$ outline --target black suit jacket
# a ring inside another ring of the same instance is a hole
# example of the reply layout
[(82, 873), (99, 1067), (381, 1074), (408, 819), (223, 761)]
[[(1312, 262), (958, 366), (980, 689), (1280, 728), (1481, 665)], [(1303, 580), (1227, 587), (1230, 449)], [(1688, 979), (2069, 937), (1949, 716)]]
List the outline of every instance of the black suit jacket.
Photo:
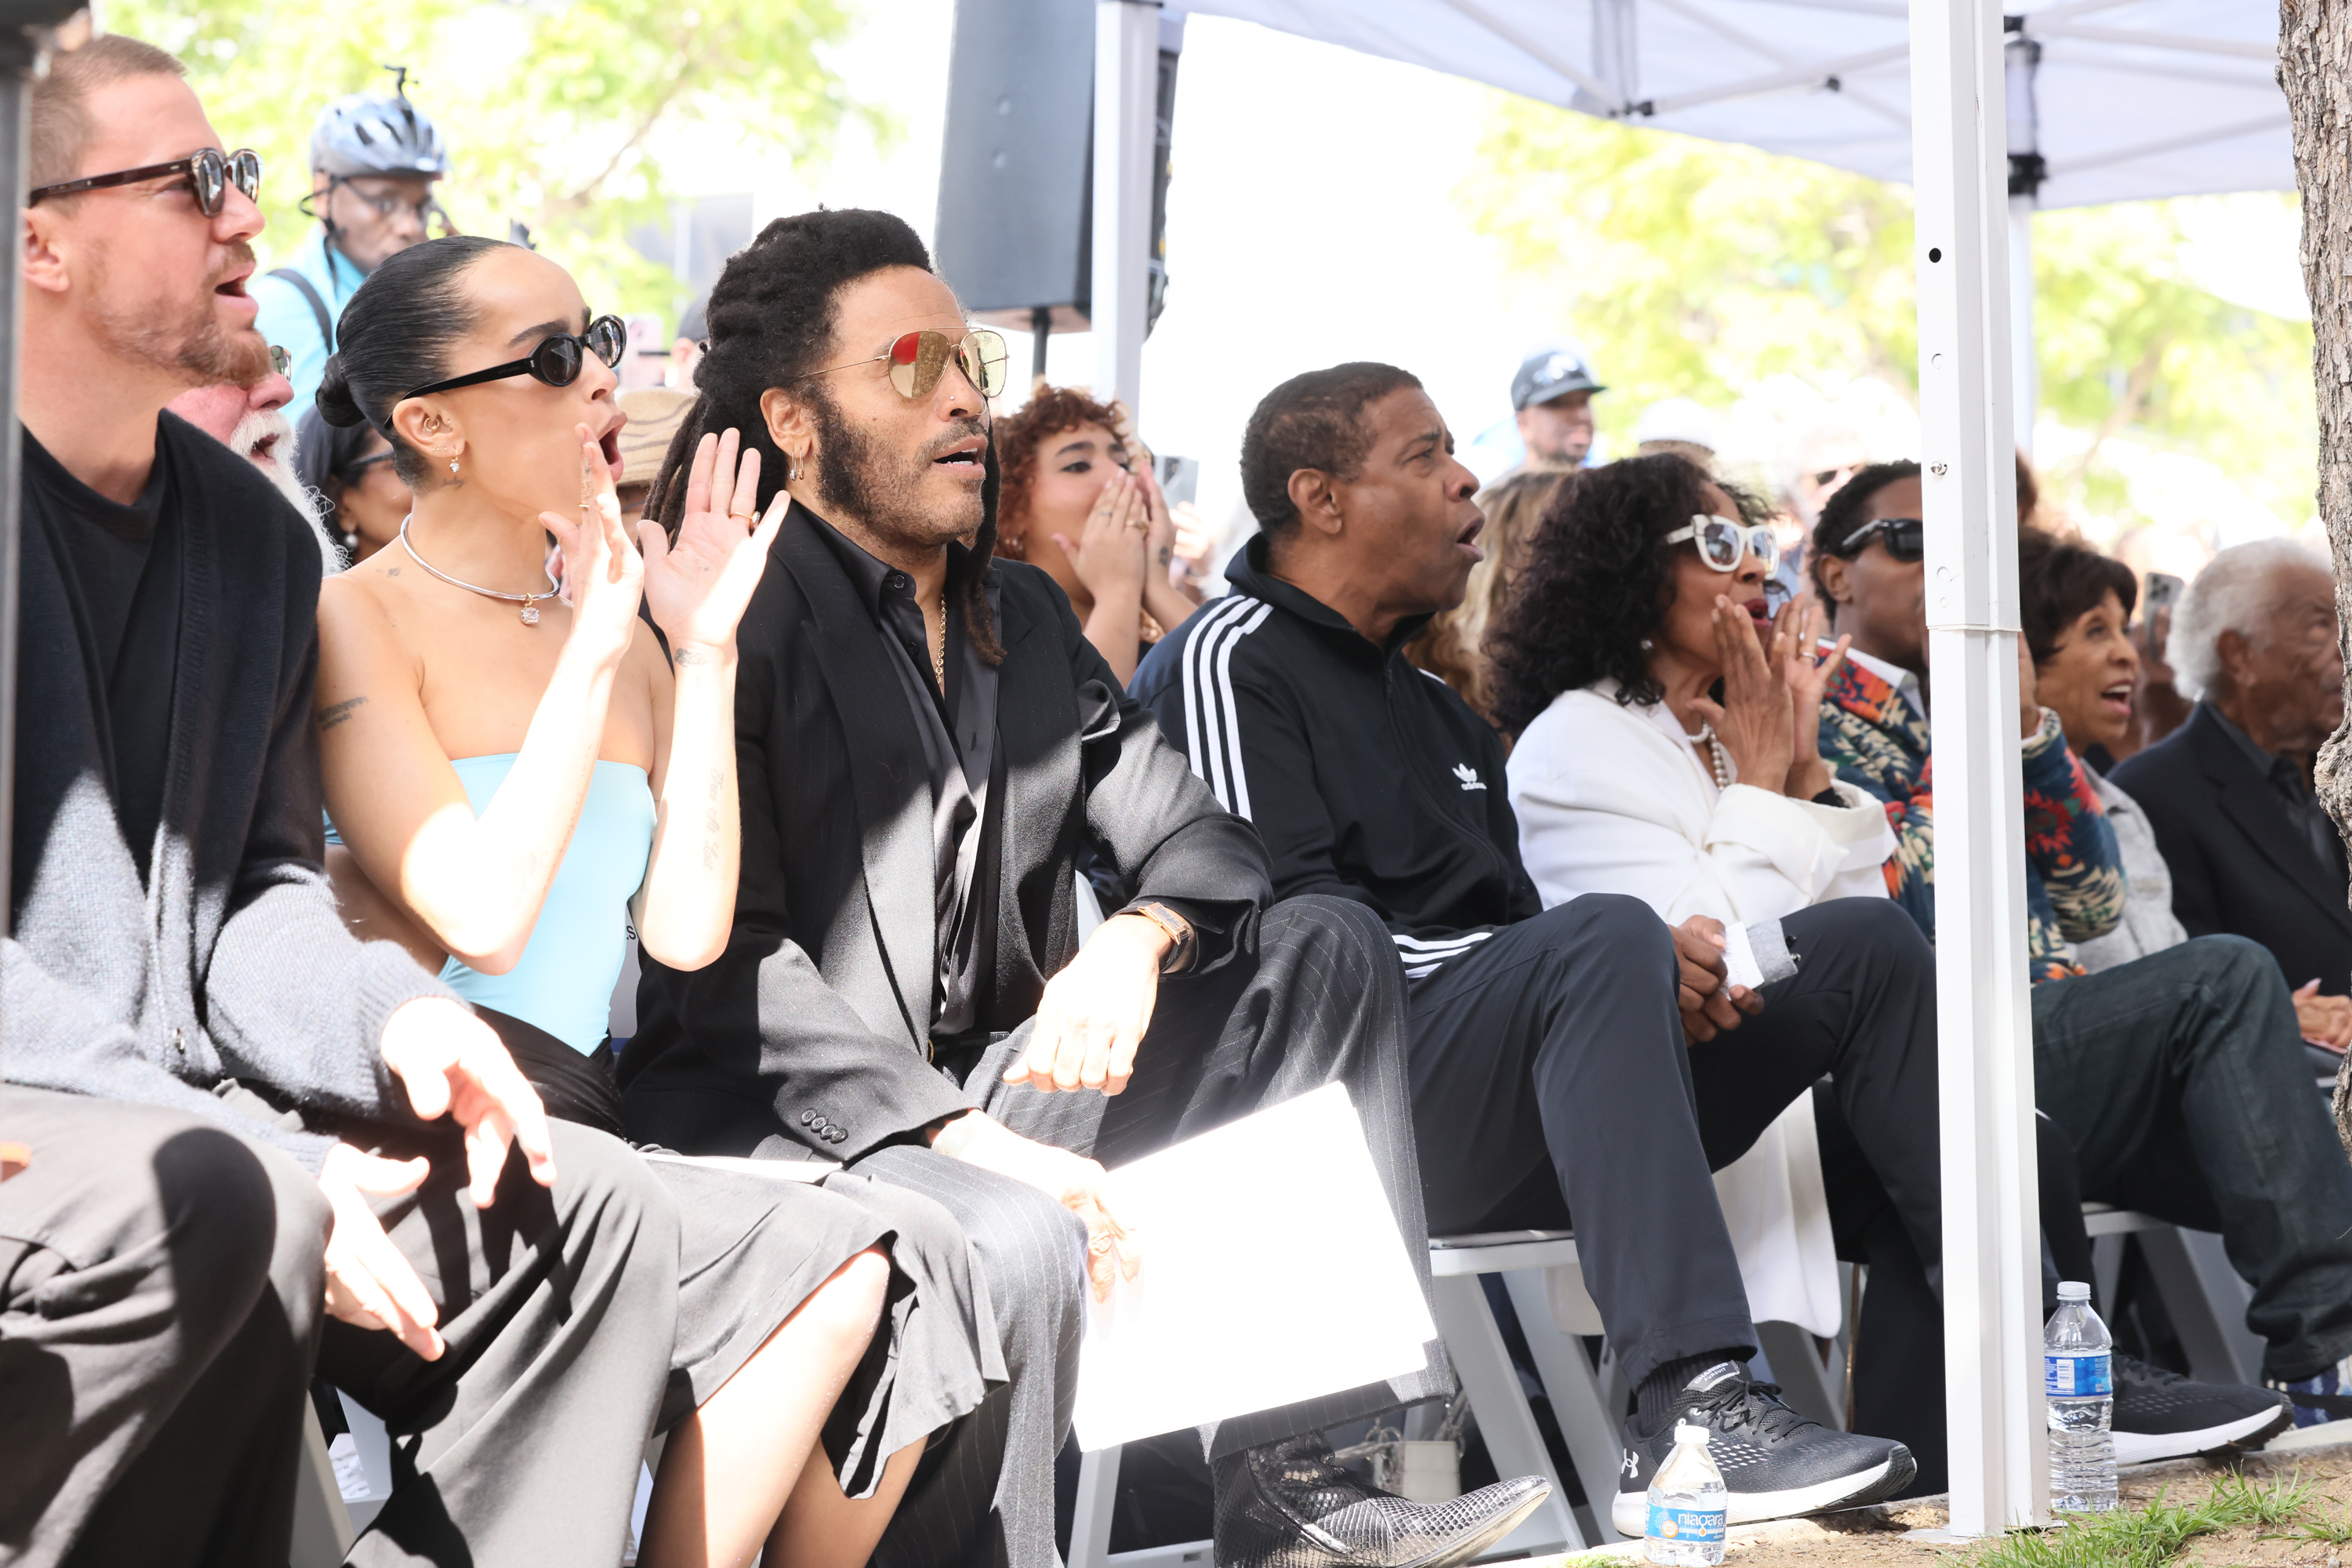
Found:
[[(631, 1135), (692, 1152), (797, 1154), (778, 1132), (815, 1152), (847, 1161), (975, 1103), (927, 1058), (936, 967), (929, 785), (920, 738), (874, 619), (805, 510), (788, 515), (739, 632), (736, 742), (742, 822), (741, 866), (732, 939), (720, 959), (693, 973), (643, 961), (636, 1033), (618, 1065)], [(992, 977), (981, 1000), (979, 1026), (1008, 1031), (1034, 1012), (1045, 983), (1076, 950), (1074, 858), (1090, 838), (1137, 897), (1178, 900), (1203, 914), (1202, 970), (1253, 944), (1256, 914), (1272, 897), (1265, 855), (1252, 828), (1223, 809), (1087, 641), (1062, 591), (1038, 569), (1002, 561), (992, 566), (1003, 647), (997, 713), (1002, 826)]]
[(2338, 995), (2352, 988), (2352, 910), (2347, 910), (2346, 881), (2325, 872), (2268, 779), (2201, 702), (2183, 729), (2116, 767), (2113, 781), (2139, 803), (2153, 826), (2174, 883), (2173, 910), (2191, 936), (2230, 931), (2260, 942), (2274, 953), (2291, 986), (2318, 977), (2324, 992)]

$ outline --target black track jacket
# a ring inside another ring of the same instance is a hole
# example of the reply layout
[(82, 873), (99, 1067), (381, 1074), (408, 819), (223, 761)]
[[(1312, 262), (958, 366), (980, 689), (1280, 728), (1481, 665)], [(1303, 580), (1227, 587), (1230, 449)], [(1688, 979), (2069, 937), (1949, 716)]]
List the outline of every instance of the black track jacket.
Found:
[(1504, 751), (1496, 733), (1444, 682), (1410, 664), (1400, 650), (1423, 622), (1406, 620), (1382, 648), (1370, 643), (1335, 611), (1267, 573), (1263, 535), (1252, 539), (1226, 570), (1232, 595), (1206, 605), (1153, 648), (1139, 668), (1130, 690), (1156, 713), (1160, 729), (1228, 809), (1254, 824), (1272, 860), (1276, 898), (1318, 893), (1348, 898), (1373, 908), (1389, 926), (1410, 979), (1420, 979), (1482, 942), (1495, 929), (1540, 913), (1540, 900), (1520, 860), (1515, 816), (1506, 799)]

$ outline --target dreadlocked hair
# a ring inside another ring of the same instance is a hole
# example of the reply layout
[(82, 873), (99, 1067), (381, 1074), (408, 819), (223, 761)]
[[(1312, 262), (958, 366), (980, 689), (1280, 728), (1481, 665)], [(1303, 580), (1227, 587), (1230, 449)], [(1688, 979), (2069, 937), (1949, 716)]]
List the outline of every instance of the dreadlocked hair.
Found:
[[(675, 539), (682, 523), (688, 471), (702, 436), (734, 428), (744, 450), (761, 457), (757, 512), (786, 484), (789, 463), (769, 435), (759, 400), (770, 388), (792, 388), (798, 397), (824, 397), (822, 385), (803, 380), (824, 366), (834, 343), (840, 290), (872, 273), (900, 266), (932, 271), (929, 255), (915, 231), (897, 216), (869, 209), (818, 209), (770, 222), (751, 245), (730, 258), (706, 300), (706, 352), (694, 371), (698, 400), (680, 421), (650, 493), (647, 510)], [(974, 650), (992, 666), (1004, 658), (985, 587), (995, 543), (1000, 482), (996, 461), (989, 455), (982, 493), (983, 519), (960, 572), (952, 567), (947, 591), (957, 597)]]
[(1486, 634), (1485, 649), (1491, 671), (1495, 722), (1507, 732), (1517, 733), (1560, 693), (1613, 679), (1621, 705), (1655, 703), (1664, 693), (1648, 668), (1645, 646), (1665, 616), (1672, 595), (1672, 547), (1662, 539), (1709, 510), (1704, 488), (1712, 483), (1729, 499), (1745, 524), (1767, 521), (1770, 510), (1759, 496), (1710, 475), (1679, 454), (1632, 458), (1583, 471), (1554, 491), (1523, 551), (1507, 602)]
[(1029, 493), (1034, 480), (1038, 456), (1047, 437), (1091, 425), (1116, 432), (1118, 416), (1108, 405), (1096, 400), (1085, 388), (1050, 386), (1041, 379), (1029, 400), (1018, 412), (995, 425), (992, 443), (995, 465), (1002, 477), (1003, 495), (997, 512), (1001, 526), (1009, 520), (1010, 531), (1000, 530), (995, 553), (1015, 560), (1026, 560)]

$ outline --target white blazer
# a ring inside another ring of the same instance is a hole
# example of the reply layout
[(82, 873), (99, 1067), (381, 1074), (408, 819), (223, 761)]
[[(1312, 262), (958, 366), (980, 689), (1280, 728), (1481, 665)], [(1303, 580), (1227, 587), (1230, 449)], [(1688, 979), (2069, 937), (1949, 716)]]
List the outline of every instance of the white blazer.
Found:
[[(1548, 909), (1590, 891), (1639, 896), (1671, 925), (1698, 914), (1737, 924), (1780, 918), (1832, 897), (1887, 896), (1881, 867), (1896, 847), (1880, 803), (1851, 784), (1836, 784), (1837, 807), (1801, 801), (1736, 781), (1721, 789), (1665, 705), (1621, 706), (1612, 681), (1561, 694), (1527, 726), (1508, 759), (1507, 776), (1525, 863)], [(1792, 1321), (1824, 1338), (1836, 1334), (1843, 1313), (1810, 1096), (1800, 1096), (1743, 1156), (1714, 1177), (1756, 1321)]]

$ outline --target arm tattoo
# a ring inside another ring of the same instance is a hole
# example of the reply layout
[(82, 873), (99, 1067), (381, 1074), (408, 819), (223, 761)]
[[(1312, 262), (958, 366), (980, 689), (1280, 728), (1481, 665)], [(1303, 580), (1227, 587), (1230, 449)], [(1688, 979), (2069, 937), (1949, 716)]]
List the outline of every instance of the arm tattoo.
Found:
[(696, 646), (682, 644), (673, 650), (673, 662), (679, 666), (714, 664), (718, 662), (717, 655), (711, 650)]
[(708, 784), (702, 861), (705, 870), (717, 870), (720, 858), (719, 841), (722, 817), (720, 804), (724, 779), (721, 770), (714, 767), (710, 772)]
[(346, 721), (356, 709), (369, 701), (365, 696), (359, 696), (328, 707), (317, 715), (317, 726), (321, 731), (330, 730)]

